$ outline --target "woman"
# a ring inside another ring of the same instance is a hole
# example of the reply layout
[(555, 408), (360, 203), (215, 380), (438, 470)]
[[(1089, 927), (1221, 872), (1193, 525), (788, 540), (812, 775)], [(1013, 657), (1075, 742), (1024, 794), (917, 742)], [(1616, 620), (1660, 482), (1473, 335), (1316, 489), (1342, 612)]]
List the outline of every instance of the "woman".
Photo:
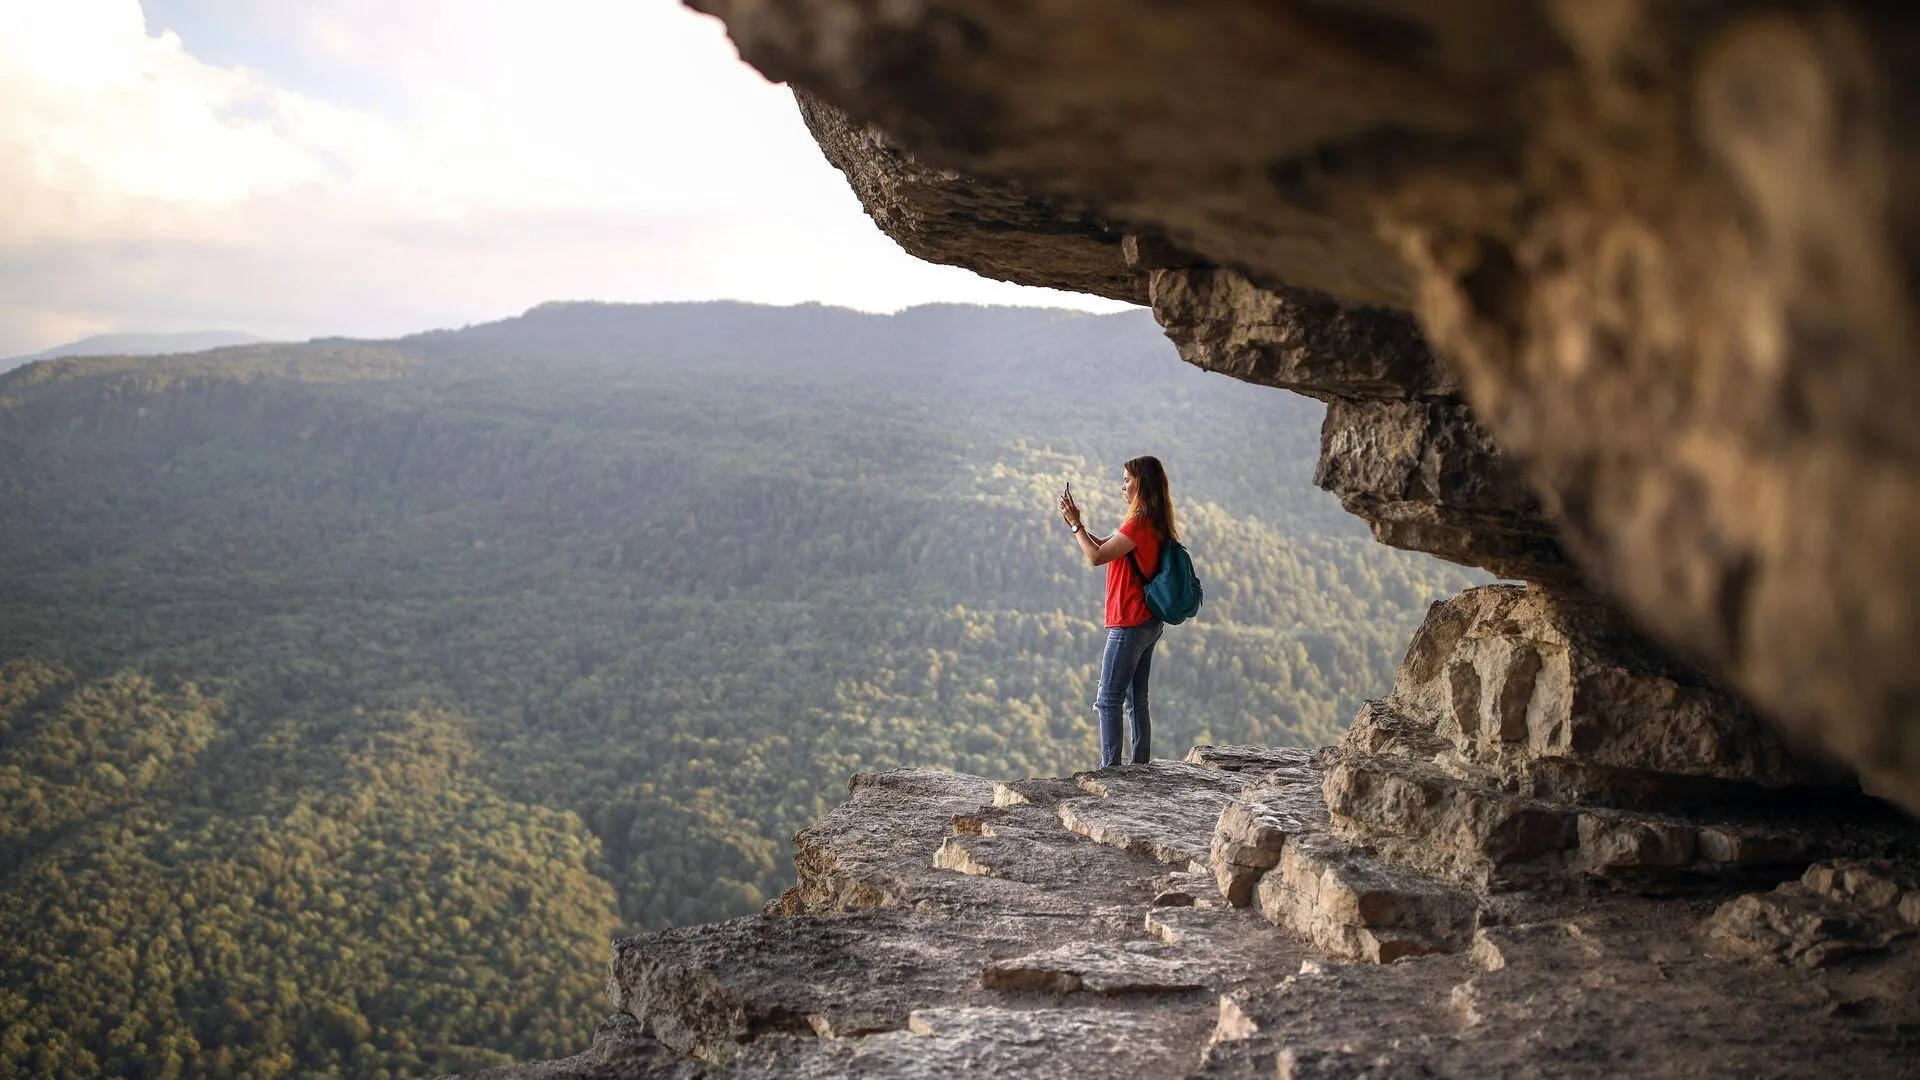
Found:
[(1178, 539), (1165, 469), (1156, 457), (1142, 455), (1124, 463), (1122, 489), (1129, 513), (1113, 536), (1095, 537), (1081, 522), (1081, 512), (1068, 487), (1061, 495), (1057, 507), (1091, 565), (1107, 567), (1105, 614), (1108, 630), (1096, 707), (1100, 721), (1101, 768), (1121, 764), (1122, 708), (1130, 715), (1131, 733), (1126, 760), (1134, 764), (1149, 762), (1151, 729), (1148, 692), (1152, 652), (1165, 626), (1147, 608), (1142, 583), (1157, 570), (1163, 539)]

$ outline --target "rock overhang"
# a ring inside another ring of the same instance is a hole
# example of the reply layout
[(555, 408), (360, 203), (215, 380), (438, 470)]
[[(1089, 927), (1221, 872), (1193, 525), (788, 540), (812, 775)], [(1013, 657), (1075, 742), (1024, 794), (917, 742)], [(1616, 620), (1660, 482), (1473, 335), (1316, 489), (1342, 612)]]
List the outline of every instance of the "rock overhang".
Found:
[[(1596, 589), (1777, 718), (1817, 736), (1893, 799), (1920, 808), (1920, 564), (1910, 553), (1920, 520), (1920, 376), (1912, 357), (1920, 157), (1901, 136), (1920, 96), (1899, 74), (1920, 51), (1920, 29), (1898, 9), (1866, 4), (1689, 6), (1500, 0), (1443, 5), (1377, 0), (1300, 4), (1049, 1), (1011, 10), (985, 0), (875, 6), (844, 0), (692, 0), (724, 20), (747, 61), (806, 90), (810, 124), (825, 118), (939, 179), (872, 194), (848, 171), (871, 210), (897, 199), (895, 237), (916, 254), (1031, 283), (1134, 297), (1138, 286), (1113, 270), (1114, 236), (1146, 237), (1158, 258), (1132, 260), (1134, 277), (1189, 360), (1333, 400), (1323, 480), (1385, 540), (1536, 581)], [(1439, 364), (1349, 363), (1356, 378), (1334, 391), (1269, 333), (1275, 297), (1359, 312), (1414, 312)], [(941, 220), (936, 192), (967, 176), (966, 212)], [(1196, 321), (1193, 299), (1242, 294)]]

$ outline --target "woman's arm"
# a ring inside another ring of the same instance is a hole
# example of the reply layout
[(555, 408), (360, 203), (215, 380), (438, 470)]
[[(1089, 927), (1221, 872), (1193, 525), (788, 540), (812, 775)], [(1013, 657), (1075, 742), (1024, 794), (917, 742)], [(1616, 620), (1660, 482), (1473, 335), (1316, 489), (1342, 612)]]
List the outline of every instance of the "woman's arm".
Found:
[(1073, 531), (1079, 546), (1091, 566), (1098, 567), (1128, 555), (1136, 548), (1133, 540), (1118, 530), (1108, 538), (1097, 537), (1084, 527), (1077, 503), (1063, 493), (1059, 505), (1063, 519)]
[(1134, 551), (1136, 546), (1131, 538), (1118, 531), (1106, 538), (1095, 537), (1089, 530), (1082, 528), (1076, 534), (1082, 553), (1086, 555), (1091, 566), (1098, 567), (1127, 556)]

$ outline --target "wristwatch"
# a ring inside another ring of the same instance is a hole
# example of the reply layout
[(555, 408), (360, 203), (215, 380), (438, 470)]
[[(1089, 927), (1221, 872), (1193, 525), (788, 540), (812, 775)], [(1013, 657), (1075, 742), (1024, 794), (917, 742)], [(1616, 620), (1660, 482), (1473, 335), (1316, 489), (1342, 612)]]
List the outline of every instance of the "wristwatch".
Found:
[(1070, 525), (1070, 531), (1076, 534), (1084, 530), (1084, 524), (1080, 522), (1075, 522)]

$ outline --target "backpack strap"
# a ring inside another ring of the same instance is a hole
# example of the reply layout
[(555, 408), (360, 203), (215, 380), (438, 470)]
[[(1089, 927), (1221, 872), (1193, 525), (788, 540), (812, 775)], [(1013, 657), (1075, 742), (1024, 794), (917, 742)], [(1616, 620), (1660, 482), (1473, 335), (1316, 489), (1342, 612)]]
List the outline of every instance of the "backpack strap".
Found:
[(1139, 550), (1137, 546), (1128, 556), (1128, 561), (1140, 586), (1144, 589), (1151, 579), (1143, 570), (1138, 561)]
[[(1138, 561), (1140, 550), (1137, 546), (1129, 554), (1128, 559), (1129, 565), (1133, 570), (1137, 581), (1143, 590), (1150, 581), (1152, 576), (1144, 572)], [(1166, 542), (1163, 537), (1162, 544)]]

